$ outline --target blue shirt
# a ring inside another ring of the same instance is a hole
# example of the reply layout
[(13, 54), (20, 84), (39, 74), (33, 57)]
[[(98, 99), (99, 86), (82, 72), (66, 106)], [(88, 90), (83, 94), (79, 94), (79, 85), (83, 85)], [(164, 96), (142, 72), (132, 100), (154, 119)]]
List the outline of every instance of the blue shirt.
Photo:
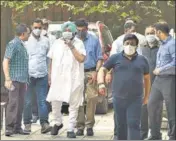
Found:
[(176, 60), (175, 55), (175, 47), (176, 49), (175, 43), (175, 39), (170, 36), (167, 37), (169, 38), (165, 39), (167, 40), (161, 41), (161, 45), (158, 51), (157, 56), (156, 64), (156, 68), (159, 68), (160, 70), (160, 74), (158, 75), (166, 74), (166, 72), (171, 75), (175, 75)]
[(149, 74), (149, 65), (147, 59), (143, 56), (136, 53), (134, 57), (130, 60), (125, 56), (123, 52), (121, 52), (121, 53), (110, 56), (103, 66), (105, 68), (109, 70), (113, 68), (113, 73), (112, 90), (113, 97), (127, 99), (132, 99), (138, 97), (142, 97), (143, 95), (143, 82), (144, 76), (145, 74)]
[(48, 62), (47, 55), (49, 48), (49, 39), (46, 37), (42, 36), (38, 39), (40, 40), (35, 39), (32, 34), (31, 35), (26, 43), (27, 53), (28, 51), (29, 57), (29, 75), (30, 77), (39, 78), (45, 77), (48, 73)]
[(87, 33), (87, 37), (86, 38), (83, 42), (86, 50), (86, 59), (84, 63), (84, 68), (87, 69), (93, 68), (96, 67), (97, 62), (102, 59), (103, 60), (102, 52), (100, 44), (98, 38), (94, 35), (90, 34), (92, 33)]
[(10, 77), (12, 81), (15, 81), (23, 83), (28, 83), (29, 78), (28, 75), (28, 56), (26, 48), (24, 46), (23, 40), (22, 42), (19, 38), (20, 37), (16, 37), (11, 41), (9, 42), (6, 48), (5, 55), (4, 57), (10, 59), (9, 68)]

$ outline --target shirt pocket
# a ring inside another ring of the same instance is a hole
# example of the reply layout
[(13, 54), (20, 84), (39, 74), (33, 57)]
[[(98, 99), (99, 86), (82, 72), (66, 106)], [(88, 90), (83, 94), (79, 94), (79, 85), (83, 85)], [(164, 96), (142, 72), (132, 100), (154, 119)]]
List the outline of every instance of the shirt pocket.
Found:
[(47, 55), (47, 45), (45, 44), (41, 44), (39, 48), (39, 53), (42, 55)]

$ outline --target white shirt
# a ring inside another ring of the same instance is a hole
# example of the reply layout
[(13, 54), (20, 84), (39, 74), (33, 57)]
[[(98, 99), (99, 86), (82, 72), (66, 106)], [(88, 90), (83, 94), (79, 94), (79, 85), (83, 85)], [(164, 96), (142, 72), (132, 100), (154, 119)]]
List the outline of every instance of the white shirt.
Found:
[(38, 40), (31, 34), (28, 40), (28, 41), (25, 42), (25, 44), (29, 57), (29, 75), (30, 77), (39, 78), (46, 76), (48, 73), (47, 56), (47, 55), (49, 48), (50, 47), (48, 38), (44, 36), (40, 36), (39, 40)]

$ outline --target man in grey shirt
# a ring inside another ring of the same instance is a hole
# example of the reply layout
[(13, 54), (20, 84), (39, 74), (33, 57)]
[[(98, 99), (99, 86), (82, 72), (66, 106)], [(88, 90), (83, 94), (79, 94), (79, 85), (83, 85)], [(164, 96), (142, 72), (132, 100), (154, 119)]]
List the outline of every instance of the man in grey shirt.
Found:
[[(157, 54), (159, 47), (159, 42), (156, 38), (155, 36), (155, 32), (154, 27), (150, 26), (147, 26), (145, 30), (145, 36), (147, 41), (147, 45), (146, 47), (142, 47), (142, 53), (147, 59), (149, 63), (149, 69), (151, 81), (151, 85), (154, 82), (155, 76), (153, 72), (156, 66), (156, 62)], [(147, 104), (142, 106), (141, 121), (141, 140), (143, 140), (148, 137), (149, 126), (148, 123), (148, 115)], [(160, 127), (161, 125), (161, 117), (163, 102), (160, 102), (159, 106), (158, 107), (158, 111), (156, 115), (156, 119), (158, 119), (156, 125), (157, 123)]]
[[(25, 131), (27, 132), (31, 132), (31, 124), (32, 114), (31, 110), (32, 102), (32, 95), (36, 93), (39, 114), (41, 127), (41, 133), (46, 133), (50, 131), (51, 129), (48, 122), (48, 111), (47, 107), (46, 98), (48, 91), (48, 72), (47, 55), (49, 48), (49, 41), (45, 36), (41, 36), (42, 24), (42, 20), (40, 19), (36, 19), (33, 23), (32, 28), (32, 32), (27, 43), (26, 44), (27, 51), (29, 56), (29, 72), (30, 82), (28, 86), (27, 93), (25, 97), (24, 114), (23, 118), (24, 118)], [(32, 89), (33, 90), (35, 91), (33, 93)]]

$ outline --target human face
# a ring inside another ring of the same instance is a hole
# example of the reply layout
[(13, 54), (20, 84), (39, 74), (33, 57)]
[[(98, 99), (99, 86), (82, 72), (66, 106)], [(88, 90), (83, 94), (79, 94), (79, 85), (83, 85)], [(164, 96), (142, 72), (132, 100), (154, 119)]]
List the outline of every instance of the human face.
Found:
[(134, 55), (136, 51), (137, 47), (136, 40), (132, 39), (133, 40), (128, 40), (124, 42), (124, 51), (126, 55), (130, 57)]
[(40, 23), (33, 23), (32, 29), (34, 30), (32, 31), (34, 35), (38, 37), (39, 36), (40, 36), (42, 29), (42, 24)]
[(135, 33), (136, 31), (136, 29), (133, 25), (132, 27), (126, 30), (125, 32), (126, 34)]
[(155, 29), (151, 27), (147, 27), (149, 28), (146, 28), (145, 32), (145, 36), (150, 35), (155, 35)]
[(145, 32), (145, 36), (149, 46), (149, 47), (153, 48), (151, 47), (156, 47), (158, 45), (158, 41), (156, 37), (155, 36), (155, 32), (154, 28), (150, 27), (146, 28)]
[(28, 40), (30, 33), (29, 27), (28, 29), (27, 27), (27, 32), (24, 32), (21, 37), (21, 40), (26, 41)]
[(86, 28), (88, 27), (85, 26), (81, 27), (77, 27), (77, 32), (78, 30), (77, 34), (78, 38), (82, 39), (83, 40), (86, 38), (88, 29)]
[(157, 40), (163, 40), (163, 35), (161, 31), (160, 30), (156, 30), (155, 28), (155, 36)]

